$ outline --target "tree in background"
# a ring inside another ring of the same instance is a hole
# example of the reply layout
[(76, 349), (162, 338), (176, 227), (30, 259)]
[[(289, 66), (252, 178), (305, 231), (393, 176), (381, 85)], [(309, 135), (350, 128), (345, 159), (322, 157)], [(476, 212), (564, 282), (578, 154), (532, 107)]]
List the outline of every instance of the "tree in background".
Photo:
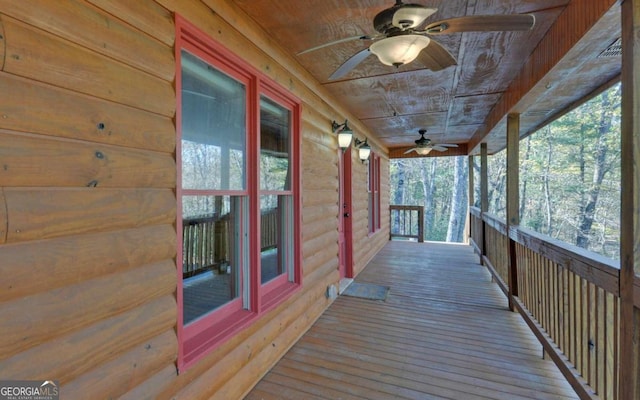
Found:
[[(425, 240), (448, 241), (461, 242), (463, 238), (467, 209), (467, 196), (468, 178), (467, 157), (446, 157), (440, 158), (429, 157), (423, 158), (394, 159), (391, 163), (391, 195), (392, 203), (398, 205), (421, 205), (425, 207), (424, 220)], [(401, 198), (404, 203), (398, 203)]]
[[(596, 208), (605, 177), (614, 168), (619, 165), (619, 145), (614, 138), (620, 134), (618, 129), (614, 131), (614, 125), (619, 126), (620, 116), (621, 86), (612, 91), (607, 91), (589, 103), (590, 107), (581, 107), (580, 112), (586, 113), (582, 119), (586, 123), (580, 127), (594, 134), (592, 159), (586, 160), (585, 153), (581, 154), (582, 195), (578, 222), (577, 227), (576, 245), (585, 248), (589, 248), (590, 239), (593, 235), (592, 230), (596, 217)], [(588, 162), (593, 162), (593, 169), (589, 183), (585, 174), (586, 166)], [(613, 151), (614, 157), (609, 156)]]
[[(520, 142), (520, 211), (521, 225), (552, 237), (616, 259), (619, 252), (620, 151), (620, 86), (616, 85), (608, 90), (529, 136)], [(502, 151), (489, 157), (488, 176), (489, 212), (504, 219), (505, 202), (506, 152)], [(479, 206), (478, 192), (475, 205)]]
[[(620, 179), (620, 85), (616, 85), (588, 102), (529, 136), (520, 143), (520, 208), (521, 225), (560, 240), (594, 251), (612, 258), (618, 258), (619, 249)], [(423, 158), (397, 159), (391, 161), (391, 199), (394, 204), (425, 206), (425, 240), (462, 241), (466, 213), (468, 181), (467, 157), (427, 157)], [(488, 157), (488, 178), (489, 212), (504, 220), (506, 205), (506, 152), (502, 151)], [(480, 205), (479, 183), (480, 178), (479, 157), (474, 157), (475, 183), (475, 207)]]
[(506, 219), (506, 152), (504, 150), (494, 155), (488, 157), (488, 199), (489, 201), (488, 212), (503, 219)]
[(464, 232), (466, 220), (468, 200), (467, 187), (468, 189), (468, 169), (465, 157), (455, 157), (454, 165), (454, 178), (452, 192), (452, 204), (450, 212), (446, 240), (448, 242), (462, 242), (464, 238)]
[(521, 142), (520, 165), (521, 224), (536, 231), (612, 258), (617, 258), (619, 249), (620, 153), (620, 105), (621, 97), (620, 86), (616, 85), (557, 120), (539, 130)]

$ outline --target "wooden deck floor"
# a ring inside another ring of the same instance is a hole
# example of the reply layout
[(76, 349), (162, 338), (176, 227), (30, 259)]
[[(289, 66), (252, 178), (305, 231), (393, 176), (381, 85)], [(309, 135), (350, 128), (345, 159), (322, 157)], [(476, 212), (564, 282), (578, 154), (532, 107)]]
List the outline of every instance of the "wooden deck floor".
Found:
[(483, 399), (578, 399), (552, 362), (541, 358), (542, 348), (518, 314), (508, 311), (506, 299), (468, 246), (438, 243), (390, 242), (355, 280), (391, 286), (386, 302), (340, 296), (301, 339), (247, 396), (246, 400), (297, 399), (451, 399), (460, 400)]

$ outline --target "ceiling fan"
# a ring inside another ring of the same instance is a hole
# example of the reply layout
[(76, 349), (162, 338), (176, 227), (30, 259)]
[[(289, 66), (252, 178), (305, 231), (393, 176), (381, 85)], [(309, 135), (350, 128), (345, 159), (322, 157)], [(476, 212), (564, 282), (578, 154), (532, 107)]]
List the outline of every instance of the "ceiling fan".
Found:
[(456, 148), (459, 146), (456, 144), (433, 144), (430, 139), (424, 137), (427, 131), (424, 129), (420, 129), (418, 133), (422, 136), (419, 139), (415, 140), (416, 145), (403, 153), (407, 154), (414, 151), (420, 155), (425, 155), (429, 154), (433, 150), (443, 152), (448, 150), (448, 148)]
[(331, 80), (341, 78), (363, 61), (372, 53), (376, 55), (383, 64), (390, 65), (398, 67), (411, 62), (418, 58), (423, 65), (433, 71), (438, 71), (458, 63), (456, 59), (441, 45), (428, 36), (460, 32), (483, 31), (524, 31), (529, 30), (535, 25), (535, 16), (530, 14), (492, 15), (475, 15), (448, 19), (424, 25), (426, 19), (436, 12), (436, 8), (429, 8), (419, 4), (405, 3), (401, 0), (397, 0), (395, 5), (380, 12), (374, 17), (373, 25), (378, 34), (372, 36), (368, 35), (352, 36), (327, 43), (302, 51), (298, 55), (305, 54), (326, 47), (355, 40), (373, 41), (369, 47), (358, 52), (345, 61), (329, 78)]

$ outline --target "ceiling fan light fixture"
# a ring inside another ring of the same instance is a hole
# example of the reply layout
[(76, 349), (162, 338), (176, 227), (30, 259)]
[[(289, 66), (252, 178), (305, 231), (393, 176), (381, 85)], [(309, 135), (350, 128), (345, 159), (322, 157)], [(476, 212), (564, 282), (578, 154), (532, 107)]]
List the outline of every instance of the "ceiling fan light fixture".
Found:
[(411, 34), (388, 37), (373, 43), (370, 47), (370, 51), (376, 55), (383, 64), (391, 66), (398, 66), (412, 62), (418, 55), (429, 43), (430, 39), (426, 36)]
[(422, 147), (420, 148), (416, 148), (415, 150), (417, 154), (422, 155), (427, 155), (431, 152), (432, 148), (430, 147)]

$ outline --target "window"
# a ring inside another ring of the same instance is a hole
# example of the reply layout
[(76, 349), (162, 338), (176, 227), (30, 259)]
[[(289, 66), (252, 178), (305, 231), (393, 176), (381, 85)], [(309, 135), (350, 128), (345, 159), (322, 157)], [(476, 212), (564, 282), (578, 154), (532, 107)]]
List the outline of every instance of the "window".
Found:
[(380, 195), (380, 157), (376, 154), (372, 152), (369, 159), (369, 167), (368, 174), (369, 178), (368, 187), (368, 191), (369, 227), (369, 233), (371, 234), (376, 232), (381, 228)]
[(281, 286), (296, 282), (294, 234), (295, 228), (295, 197), (292, 188), (292, 168), (293, 164), (291, 149), (291, 110), (284, 106), (286, 99), (277, 100), (277, 93), (268, 91), (260, 98), (260, 207), (260, 263), (261, 267), (260, 274), (263, 293), (262, 303), (266, 305), (276, 303), (281, 295)]
[(177, 160), (178, 168), (177, 197), (180, 211), (177, 219), (178, 239), (178, 333), (180, 344), (178, 367), (183, 370), (209, 351), (247, 326), (264, 312), (278, 304), (299, 288), (301, 282), (299, 153), (300, 102), (247, 64), (176, 15), (178, 31), (176, 48), (177, 70)]

